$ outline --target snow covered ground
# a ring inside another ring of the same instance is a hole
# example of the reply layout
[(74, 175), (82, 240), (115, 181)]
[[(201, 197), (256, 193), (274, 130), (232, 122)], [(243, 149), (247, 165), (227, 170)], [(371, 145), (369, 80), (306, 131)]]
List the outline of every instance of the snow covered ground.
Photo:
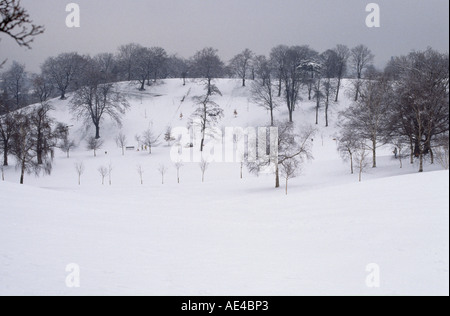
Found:
[[(359, 184), (357, 176), (349, 174), (349, 166), (340, 159), (334, 139), (335, 127), (325, 128), (322, 120), (314, 144), (314, 160), (304, 165), (301, 177), (291, 180), (289, 195), (285, 195), (283, 189), (275, 190), (273, 176), (265, 175), (258, 177), (245, 173), (242, 180), (239, 176), (239, 165), (231, 163), (211, 164), (203, 184), (198, 163), (186, 163), (181, 170), (181, 184), (177, 183), (176, 172), (169, 154), (170, 148), (163, 143), (150, 154), (130, 150), (123, 156), (113, 140), (120, 130), (106, 120), (101, 131), (105, 144), (97, 157), (85, 149), (84, 137), (93, 134), (81, 123), (72, 120), (65, 101), (53, 100), (55, 119), (73, 126), (70, 133), (80, 145), (68, 160), (62, 152), (57, 153), (52, 175), (38, 178), (27, 176), (23, 187), (18, 185), (19, 175), (12, 165), (5, 172), (6, 181), (0, 183), (0, 295), (22, 294), (67, 295), (123, 294), (174, 295), (387, 295), (449, 295), (449, 172), (439, 170), (439, 166), (426, 166), (427, 173), (417, 174), (418, 167), (405, 162), (403, 170), (392, 156), (390, 146), (379, 150), (378, 168), (368, 170)], [(137, 146), (133, 135), (142, 133), (151, 123), (157, 134), (164, 133), (166, 126), (185, 126), (193, 107), (191, 97), (202, 92), (198, 81), (182, 86), (181, 80), (172, 79), (141, 93), (127, 83), (120, 84), (130, 97), (131, 108), (124, 119), (122, 131), (127, 135), (129, 146)], [(269, 120), (268, 113), (248, 101), (248, 89), (240, 87), (238, 80), (219, 80), (218, 84), (224, 96), (216, 101), (226, 110), (222, 126), (260, 126)], [(302, 102), (294, 120), (302, 125), (314, 123), (314, 103)], [(80, 269), (80, 288), (66, 287), (66, 265), (76, 263)], [(365, 282), (370, 273), (365, 267), (373, 263), (379, 267), (380, 287), (369, 288)], [(113, 165), (112, 185), (102, 185), (97, 168)], [(87, 166), (80, 187), (73, 164), (81, 161)], [(343, 93), (341, 103), (331, 106), (333, 126), (337, 112), (349, 104)], [(157, 168), (162, 162), (169, 168), (163, 186)], [(140, 163), (145, 171), (142, 186), (136, 168)], [(287, 118), (283, 104), (277, 112), (277, 118)]]

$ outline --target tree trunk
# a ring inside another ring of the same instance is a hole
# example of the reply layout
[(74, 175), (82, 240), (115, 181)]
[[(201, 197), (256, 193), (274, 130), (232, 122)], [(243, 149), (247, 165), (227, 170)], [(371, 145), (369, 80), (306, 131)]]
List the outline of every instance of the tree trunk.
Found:
[(281, 75), (279, 79), (278, 90), (278, 97), (281, 97), (282, 87), (282, 82)]
[(434, 153), (431, 147), (431, 145), (429, 150), (430, 154), (430, 161), (431, 159), (430, 163), (433, 164), (434, 164)]
[(360, 167), (359, 176), (359, 182), (362, 182), (362, 167)]
[(316, 125), (318, 125), (319, 115), (319, 108), (320, 104), (320, 100), (317, 96), (316, 109)]
[(270, 126), (273, 126), (273, 107), (271, 107), (270, 110)]
[(242, 86), (245, 87), (246, 87), (246, 81), (245, 77), (242, 78), (243, 80)]
[(288, 195), (288, 180), (286, 177), (286, 195)]
[(43, 157), (43, 153), (42, 149), (38, 149), (36, 155), (37, 153), (37, 159), (38, 165), (42, 165), (43, 164), (43, 160), (42, 155)]
[(279, 188), (280, 186), (279, 170), (278, 164), (277, 164), (275, 173), (276, 177), (276, 183), (275, 188)]
[(202, 138), (200, 147), (200, 151), (203, 152), (204, 142), (204, 138)]
[(95, 137), (96, 139), (100, 139), (100, 128), (99, 124), (96, 124), (95, 127), (96, 131), (96, 135)]
[(328, 95), (327, 98), (325, 106), (325, 113), (326, 127), (328, 127), (329, 126), (328, 117), (329, 100), (329, 99)]
[(79, 175), (78, 180), (78, 184), (81, 185), (81, 175)]
[(376, 143), (375, 139), (372, 143), (372, 147), (373, 161), (373, 166), (371, 167), (375, 168), (377, 167), (376, 154)]
[(8, 166), (8, 152), (7, 148), (4, 148), (3, 159), (3, 166)]
[(411, 140), (410, 147), (410, 164), (414, 164), (414, 146), (412, 141)]
[(351, 168), (351, 174), (354, 174), (353, 158), (353, 155), (354, 154), (350, 153)]
[(24, 184), (24, 180), (25, 168), (25, 162), (23, 159), (21, 166), (21, 171), (20, 184)]
[(356, 92), (354, 101), (357, 102), (359, 97), (359, 93), (360, 87), (359, 88), (360, 83), (358, 81), (356, 88)]
[(337, 86), (337, 90), (335, 100), (335, 102), (338, 102), (340, 89), (341, 83), (341, 79), (339, 76)]
[(141, 84), (141, 86), (139, 90), (141, 91), (145, 91), (145, 79), (144, 79)]
[(423, 172), (424, 171), (423, 164), (424, 159), (423, 159), (424, 157), (423, 152), (424, 151), (420, 150), (419, 159), (420, 160), (419, 165), (419, 173)]
[(241, 162), (240, 169), (240, 179), (243, 179), (243, 162)]

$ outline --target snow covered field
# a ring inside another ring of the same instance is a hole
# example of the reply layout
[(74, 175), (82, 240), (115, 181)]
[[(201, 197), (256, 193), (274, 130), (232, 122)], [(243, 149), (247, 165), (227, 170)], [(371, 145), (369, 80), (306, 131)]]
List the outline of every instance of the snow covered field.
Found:
[[(380, 149), (378, 167), (363, 174), (363, 183), (358, 183), (358, 176), (350, 174), (348, 165), (340, 159), (334, 139), (335, 127), (324, 128), (322, 113), (319, 131), (314, 140), (314, 160), (305, 165), (301, 177), (291, 180), (289, 195), (274, 189), (274, 176), (256, 176), (245, 173), (242, 180), (239, 176), (239, 164), (225, 163), (211, 165), (202, 184), (199, 165), (186, 163), (181, 170), (181, 184), (177, 183), (176, 172), (169, 154), (170, 148), (163, 142), (152, 153), (129, 151), (123, 157), (114, 140), (120, 130), (106, 120), (101, 131), (105, 144), (96, 157), (86, 149), (84, 138), (94, 132), (86, 131), (82, 123), (72, 121), (66, 101), (53, 100), (55, 118), (69, 125), (71, 134), (80, 145), (67, 160), (64, 153), (57, 152), (52, 175), (38, 178), (27, 175), (24, 186), (18, 185), (19, 175), (13, 166), (5, 171), (5, 182), (0, 182), (0, 294), (89, 295), (139, 294), (158, 295), (353, 295), (449, 295), (449, 172), (440, 170), (438, 165), (426, 166), (427, 173), (417, 174), (418, 167), (405, 161), (403, 170), (392, 156), (390, 147)], [(133, 135), (140, 134), (152, 123), (156, 134), (164, 134), (166, 126), (185, 126), (193, 107), (191, 97), (200, 93), (202, 87), (195, 81), (183, 86), (181, 80), (172, 79), (141, 93), (125, 82), (121, 88), (128, 91), (131, 107), (124, 120), (122, 131), (127, 135), (129, 146), (138, 146)], [(240, 87), (238, 80), (219, 80), (218, 85), (224, 95), (216, 101), (224, 108), (225, 116), (221, 126), (263, 126), (270, 119), (267, 112), (248, 101), (248, 89)], [(301, 125), (314, 123), (314, 103), (302, 102), (294, 120)], [(72, 262), (80, 266), (80, 288), (66, 287), (66, 266)], [(380, 287), (370, 289), (366, 283), (368, 264), (378, 264), (380, 271)], [(113, 166), (112, 185), (102, 185), (97, 168)], [(74, 164), (81, 161), (87, 166), (79, 187)], [(343, 93), (341, 103), (331, 107), (334, 126), (337, 112), (349, 104)], [(162, 162), (169, 168), (163, 186), (157, 169)], [(140, 163), (145, 171), (142, 186), (136, 168)], [(279, 119), (288, 117), (283, 104), (276, 115)]]

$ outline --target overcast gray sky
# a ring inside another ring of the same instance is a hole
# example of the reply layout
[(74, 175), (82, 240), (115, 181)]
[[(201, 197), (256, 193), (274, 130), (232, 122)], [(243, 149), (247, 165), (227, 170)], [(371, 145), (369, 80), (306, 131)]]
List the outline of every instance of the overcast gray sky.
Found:
[[(280, 44), (295, 45), (307, 44), (320, 52), (341, 43), (351, 47), (361, 43), (370, 47), (376, 56), (376, 65), (381, 68), (394, 55), (406, 54), (412, 50), (421, 50), (430, 46), (442, 52), (448, 52), (449, 42), (449, 0), (238, 0), (76, 0), (72, 1), (58, 0), (21, 0), (23, 5), (36, 23), (45, 25), (47, 31), (35, 39), (32, 51), (21, 48), (0, 32), (0, 59), (16, 60), (26, 64), (28, 70), (37, 72), (44, 59), (69, 50), (92, 55), (102, 52), (115, 52), (119, 45), (134, 42), (147, 46), (161, 46), (171, 53), (176, 53), (184, 57), (190, 57), (198, 50), (208, 46), (216, 47), (225, 61), (247, 47), (259, 54), (267, 54), (273, 46)], [(79, 4), (81, 11), (81, 28), (68, 29), (65, 24), (66, 15), (65, 8), (70, 1)], [(369, 28), (365, 25), (366, 5), (371, 2), (379, 4), (381, 11), (381, 28)]]

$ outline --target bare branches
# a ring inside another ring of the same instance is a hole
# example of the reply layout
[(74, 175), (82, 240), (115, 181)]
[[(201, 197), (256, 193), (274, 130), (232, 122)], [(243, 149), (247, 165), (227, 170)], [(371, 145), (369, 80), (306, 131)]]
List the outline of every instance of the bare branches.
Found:
[(158, 172), (161, 174), (162, 180), (162, 184), (164, 184), (164, 177), (168, 170), (168, 169), (164, 164), (160, 164), (158, 168)]
[(127, 141), (127, 139), (126, 135), (121, 132), (120, 132), (118, 136), (117, 136), (115, 140), (118, 147), (120, 147), (122, 150), (122, 155), (125, 155), (125, 149)]
[(108, 174), (108, 169), (106, 167), (102, 166), (98, 168), (98, 171), (101, 177), (102, 181), (102, 185), (104, 185), (104, 181), (106, 177)]
[(21, 8), (20, 0), (0, 0), (0, 15), (2, 19), (0, 22), (0, 31), (10, 36), (20, 46), (31, 48), (30, 44), (33, 42), (35, 36), (42, 34), (44, 31), (44, 27), (34, 24), (26, 10), (22, 6)]
[(98, 156), (96, 154), (97, 150), (99, 150), (103, 145), (103, 141), (94, 137), (90, 137), (87, 141), (87, 149), (89, 150), (93, 150), (94, 154), (94, 157)]
[(202, 181), (203, 183), (205, 179), (205, 175), (207, 168), (208, 170), (209, 164), (210, 163), (206, 160), (204, 159), (203, 158), (199, 164), (200, 170), (201, 168), (202, 176)]
[(83, 162), (79, 162), (75, 163), (75, 169), (77, 173), (78, 177), (78, 185), (81, 185), (81, 177), (84, 173), (85, 171), (85, 167)]

